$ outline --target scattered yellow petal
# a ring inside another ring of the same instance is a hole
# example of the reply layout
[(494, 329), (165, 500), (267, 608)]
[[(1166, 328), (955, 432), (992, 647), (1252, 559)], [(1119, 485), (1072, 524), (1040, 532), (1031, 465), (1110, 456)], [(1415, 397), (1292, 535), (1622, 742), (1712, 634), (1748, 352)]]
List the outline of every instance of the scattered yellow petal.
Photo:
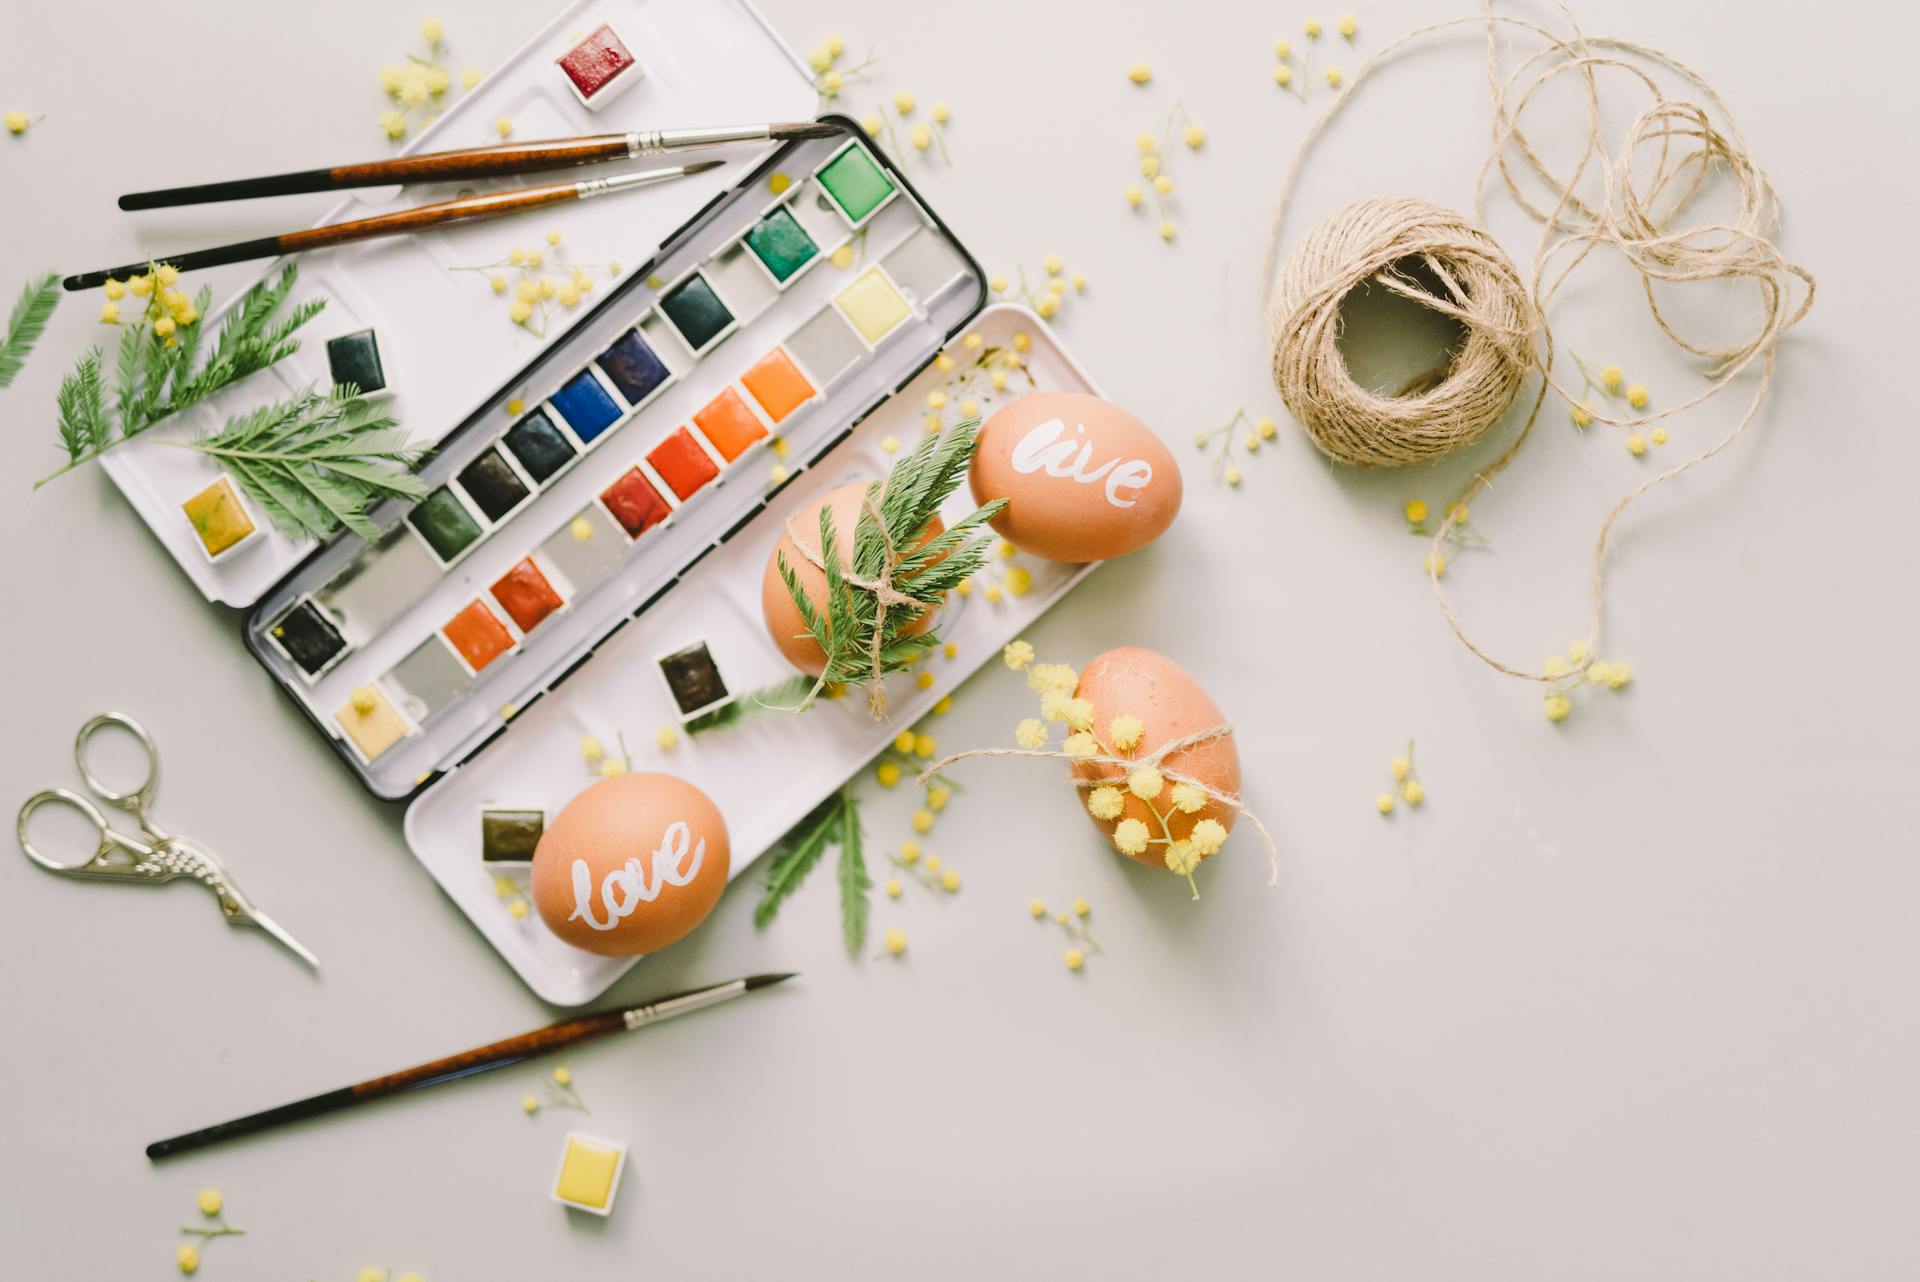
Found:
[(1286, 86), (1290, 84), (1293, 73), (1290, 65), (1284, 62), (1276, 64), (1273, 70), (1273, 79), (1277, 85)]
[(1189, 124), (1184, 130), (1183, 139), (1190, 149), (1198, 149), (1204, 144), (1206, 135), (1203, 129), (1196, 125)]
[(1077, 948), (1073, 948), (1066, 951), (1064, 958), (1066, 967), (1071, 971), (1078, 972), (1083, 968), (1085, 961), (1085, 956), (1083, 951)]
[(1170, 221), (1162, 221), (1159, 227), (1159, 234), (1164, 241), (1172, 241), (1175, 236), (1175, 229), (1174, 224)]
[(1376, 796), (1375, 803), (1377, 811), (1383, 815), (1391, 813), (1394, 807), (1394, 796), (1389, 793), (1381, 793)]
[(1031, 916), (1037, 919), (1043, 917), (1046, 911), (1046, 907), (1043, 901), (1037, 898), (1029, 901), (1028, 910)]
[(897, 957), (903, 954), (907, 947), (907, 937), (904, 931), (898, 928), (890, 928), (884, 933), (883, 944), (888, 954)]
[(24, 111), (12, 110), (4, 113), (4, 117), (0, 117), (9, 133), (16, 136), (24, 135), (32, 123), (30, 118)]
[(1337, 65), (1326, 68), (1325, 79), (1329, 86), (1336, 88), (1341, 84), (1343, 75), (1341, 68)]
[(957, 871), (949, 869), (942, 875), (941, 882), (943, 889), (949, 892), (957, 892), (961, 884), (961, 880)]
[(196, 1198), (196, 1205), (203, 1215), (212, 1216), (217, 1215), (221, 1212), (223, 1205), (223, 1197), (219, 1189), (210, 1187), (200, 1190)]
[(175, 1258), (178, 1269), (183, 1274), (190, 1275), (197, 1271), (200, 1263), (200, 1255), (196, 1247), (190, 1244), (183, 1244), (178, 1247)]
[(929, 832), (934, 822), (934, 814), (927, 810), (922, 809), (915, 811), (912, 817), (912, 825), (915, 831), (922, 834)]
[(1144, 62), (1137, 62), (1128, 69), (1128, 78), (1134, 85), (1144, 85), (1150, 81), (1152, 73), (1149, 65)]
[(902, 883), (896, 878), (890, 878), (885, 884), (885, 893), (891, 898), (897, 898), (901, 895), (903, 888)]
[(1428, 514), (1428, 506), (1423, 500), (1415, 499), (1407, 501), (1404, 507), (1404, 517), (1410, 523), (1417, 524), (1424, 521)]
[(1353, 15), (1349, 14), (1341, 17), (1338, 21), (1337, 29), (1342, 36), (1351, 40), (1357, 33), (1357, 20)]
[(513, 121), (508, 117), (503, 115), (497, 118), (494, 125), (495, 131), (500, 138), (505, 139), (511, 136), (513, 132)]

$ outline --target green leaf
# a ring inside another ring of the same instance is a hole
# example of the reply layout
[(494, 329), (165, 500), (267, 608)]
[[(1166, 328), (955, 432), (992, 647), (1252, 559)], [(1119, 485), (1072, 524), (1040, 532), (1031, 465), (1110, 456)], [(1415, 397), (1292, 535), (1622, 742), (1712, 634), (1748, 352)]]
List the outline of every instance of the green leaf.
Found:
[(766, 887), (754, 913), (756, 928), (764, 928), (776, 915), (780, 906), (799, 886), (818, 861), (829, 843), (837, 834), (841, 820), (840, 813), (848, 794), (844, 789), (831, 795), (811, 812), (775, 846), (778, 853), (769, 869)]
[(71, 462), (84, 458), (110, 430), (105, 411), (102, 379), (100, 372), (101, 353), (96, 347), (82, 357), (74, 370), (64, 378), (56, 396), (59, 435)]
[(685, 723), (684, 729), (691, 736), (732, 725), (752, 715), (771, 710), (783, 710), (794, 706), (811, 692), (815, 680), (805, 675), (796, 675), (730, 701)]
[(9, 314), (6, 332), (0, 339), (0, 388), (6, 388), (22, 370), (26, 358), (42, 335), (58, 304), (60, 293), (57, 274), (49, 273), (36, 281), (30, 280)]
[(292, 537), (324, 537), (343, 527), (372, 540), (379, 532), (366, 513), (373, 504), (388, 497), (423, 498), (427, 489), (409, 470), (421, 451), (409, 444), (383, 409), (342, 389), (323, 395), (310, 389), (285, 401), (268, 404), (230, 419), (222, 429), (191, 444), (226, 469), (246, 493), (258, 500), (275, 525)]
[(869, 904), (868, 895), (872, 885), (864, 857), (858, 803), (850, 789), (842, 793), (845, 802), (840, 809), (838, 839), (840, 848), (839, 881), (843, 937), (848, 953), (856, 956), (863, 948), (867, 937)]

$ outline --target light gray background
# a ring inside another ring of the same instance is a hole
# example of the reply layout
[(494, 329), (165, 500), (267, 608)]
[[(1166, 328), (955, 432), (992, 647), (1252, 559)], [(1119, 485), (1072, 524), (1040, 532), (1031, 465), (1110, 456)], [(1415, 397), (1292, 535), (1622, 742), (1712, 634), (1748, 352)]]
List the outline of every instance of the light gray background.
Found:
[[(928, 843), (966, 875), (960, 896), (876, 904), (875, 922), (911, 933), (904, 965), (844, 958), (825, 871), (763, 934), (749, 923), (758, 873), (737, 883), (702, 932), (620, 984), (622, 998), (761, 968), (805, 971), (787, 990), (570, 1059), (593, 1116), (519, 1114), (534, 1068), (151, 1168), (144, 1141), (534, 1025), (548, 1018), (401, 844), (397, 814), (369, 802), (97, 473), (27, 495), (49, 465), (55, 379), (96, 330), (94, 297), (69, 302), (3, 410), (6, 692), (0, 799), (68, 778), (72, 729), (103, 706), (137, 713), (166, 753), (160, 817), (224, 852), (245, 887), (326, 960), (317, 983), (257, 936), (223, 930), (200, 893), (74, 886), (3, 856), (0, 1220), (12, 1273), (163, 1278), (197, 1188), (219, 1184), (247, 1237), (213, 1244), (201, 1277), (344, 1278), (368, 1262), (445, 1278), (670, 1277), (1908, 1278), (1920, 1262), (1916, 892), (1912, 330), (1900, 242), (1915, 203), (1907, 132), (1911, 13), (1633, 3), (1582, 6), (1592, 27), (1674, 50), (1722, 88), (1787, 202), (1786, 248), (1821, 277), (1819, 304), (1784, 349), (1776, 399), (1737, 451), (1647, 500), (1622, 525), (1604, 650), (1635, 664), (1635, 684), (1549, 728), (1531, 691), (1486, 671), (1444, 632), (1396, 510), (1407, 496), (1442, 500), (1472, 462), (1375, 477), (1334, 474), (1291, 425), (1230, 494), (1190, 466), (1187, 511), (1159, 546), (1096, 574), (1033, 634), (1044, 655), (1076, 661), (1123, 640), (1176, 656), (1238, 723), (1250, 795), (1285, 847), (1280, 889), (1245, 835), (1203, 873), (1204, 899), (1108, 854), (1049, 771), (980, 763)], [(1306, 7), (979, 2), (958, 6), (767, 0), (771, 20), (802, 50), (833, 29), (883, 57), (879, 85), (953, 103), (953, 168), (914, 171), (961, 235), (995, 271), (1057, 251), (1093, 282), (1060, 327), (1098, 379), (1178, 447), (1240, 406), (1280, 414), (1264, 373), (1255, 274), (1279, 171), (1310, 113), (1269, 83), (1272, 38), (1297, 32)], [(49, 115), (25, 142), (0, 137), (0, 281), (296, 223), (325, 199), (133, 221), (111, 205), (126, 188), (379, 154), (377, 67), (413, 43), (417, 11), (384, 3), (164, 5), (10, 5), (0, 49), (0, 103)], [(1559, 650), (1583, 629), (1584, 560), (1599, 513), (1648, 466), (1555, 414), (1476, 514), (1496, 551), (1460, 557), (1449, 582), (1470, 625), (1521, 662)], [(1412, 58), (1357, 102), (1311, 170), (1301, 213), (1398, 190), (1464, 205), (1487, 126), (1477, 37), (1464, 33)], [(1556, 314), (1563, 343), (1625, 364), (1669, 403), (1699, 382), (1655, 343), (1626, 278), (1609, 266), (1584, 277)], [(1179, 98), (1211, 134), (1203, 154), (1174, 156), (1181, 239), (1169, 248), (1122, 205), (1135, 136)], [(633, 1144), (626, 1186), (610, 1222), (573, 1219), (545, 1198), (562, 1132), (576, 1121)], [(962, 690), (942, 747), (1005, 741), (1028, 700), (1017, 679), (990, 669)], [(455, 65), (493, 65), (539, 18), (525, 6), (445, 3)], [(1088, 896), (1107, 952), (1074, 978), (1024, 902)], [(1383, 822), (1370, 801), (1410, 735), (1431, 804)], [(1463, 7), (1424, 0), (1363, 9), (1362, 47)], [(1733, 396), (1676, 422), (1674, 451), (1709, 440), (1736, 409)], [(873, 844), (905, 836), (906, 796), (870, 797)], [(1524, 257), (1532, 234), (1505, 217), (1495, 226)], [(1145, 91), (1122, 75), (1140, 57), (1157, 72)]]

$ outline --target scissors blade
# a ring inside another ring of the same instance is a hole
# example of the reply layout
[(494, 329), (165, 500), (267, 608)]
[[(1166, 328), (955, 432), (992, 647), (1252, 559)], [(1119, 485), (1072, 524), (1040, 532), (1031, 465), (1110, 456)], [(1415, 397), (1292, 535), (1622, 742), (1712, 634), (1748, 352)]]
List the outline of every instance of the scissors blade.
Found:
[(247, 923), (264, 931), (316, 971), (321, 967), (317, 958), (265, 913), (252, 909), (246, 919)]

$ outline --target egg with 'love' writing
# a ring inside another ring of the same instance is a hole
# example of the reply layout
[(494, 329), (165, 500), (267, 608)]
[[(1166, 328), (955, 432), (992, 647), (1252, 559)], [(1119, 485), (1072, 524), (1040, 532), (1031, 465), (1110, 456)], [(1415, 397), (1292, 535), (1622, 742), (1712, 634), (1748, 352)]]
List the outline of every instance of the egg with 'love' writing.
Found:
[(1163, 534), (1178, 513), (1184, 488), (1177, 462), (1155, 434), (1137, 418), (1102, 398), (1082, 393), (1044, 392), (1020, 397), (996, 411), (981, 428), (969, 479), (976, 503), (1005, 498), (1008, 505), (992, 519), (991, 526), (1017, 548), (1049, 560), (1078, 563), (1108, 559), (1138, 549)]
[[(1121, 793), (1122, 808), (1109, 819), (1088, 813), (1110, 839), (1120, 824), (1132, 818), (1146, 825), (1150, 843), (1130, 857), (1155, 867), (1166, 865), (1166, 839), (1185, 841), (1199, 822), (1212, 819), (1230, 832), (1237, 812), (1209, 796), (1196, 809), (1177, 806), (1172, 775), (1184, 776), (1216, 792), (1237, 798), (1242, 787), (1239, 753), (1218, 706), (1184, 670), (1162, 654), (1139, 647), (1121, 647), (1101, 653), (1081, 669), (1075, 694), (1093, 705), (1092, 730), (1104, 754), (1155, 763), (1166, 776), (1152, 796), (1142, 797), (1129, 785), (1130, 768), (1106, 763), (1079, 763), (1072, 768), (1076, 778), (1111, 784)], [(1112, 727), (1116, 717), (1139, 721), (1138, 741), (1132, 749), (1118, 749)], [(1202, 734), (1208, 737), (1160, 756), (1165, 746)]]
[(596, 782), (572, 799), (546, 827), (533, 855), (531, 884), (534, 903), (547, 927), (567, 943), (595, 954), (626, 957), (654, 952), (681, 939), (708, 916), (726, 886), (731, 858), (725, 818), (704, 791), (672, 775), (643, 772), (619, 775)]

